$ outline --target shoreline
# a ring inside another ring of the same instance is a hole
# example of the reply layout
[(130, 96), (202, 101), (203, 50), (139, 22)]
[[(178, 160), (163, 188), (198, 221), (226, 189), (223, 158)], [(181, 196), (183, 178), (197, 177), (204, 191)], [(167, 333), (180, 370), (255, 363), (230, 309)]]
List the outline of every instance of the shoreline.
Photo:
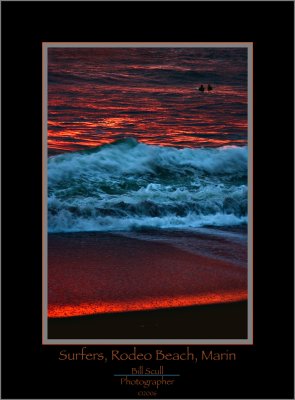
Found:
[(81, 338), (85, 339), (120, 338), (156, 338), (213, 338), (218, 335), (222, 338), (244, 338), (247, 332), (247, 268), (240, 262), (244, 260), (243, 252), (247, 246), (245, 242), (218, 235), (204, 234), (192, 234), (181, 232), (160, 235), (149, 232), (148, 237), (141, 234), (133, 236), (104, 233), (88, 233), (53, 235), (48, 236), (48, 318), (49, 338)]

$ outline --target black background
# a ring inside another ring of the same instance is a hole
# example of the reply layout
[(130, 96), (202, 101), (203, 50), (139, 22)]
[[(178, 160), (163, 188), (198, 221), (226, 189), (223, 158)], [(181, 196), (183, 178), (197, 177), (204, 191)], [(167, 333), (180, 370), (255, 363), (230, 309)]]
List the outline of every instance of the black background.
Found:
[[(136, 398), (136, 389), (126, 390), (113, 379), (112, 374), (130, 369), (128, 364), (89, 362), (58, 362), (58, 353), (63, 348), (72, 351), (80, 350), (82, 346), (41, 346), (42, 305), (41, 220), (42, 180), (42, 41), (97, 42), (108, 41), (239, 42), (254, 42), (254, 346), (229, 346), (229, 350), (238, 352), (237, 362), (212, 362), (195, 365), (188, 362), (166, 362), (167, 372), (182, 374), (172, 389), (158, 391), (161, 398), (293, 398), (293, 317), (293, 151), (294, 67), (293, 54), (294, 2), (2, 2), (2, 398)], [(195, 352), (205, 349), (222, 350), (222, 346), (190, 346)], [(109, 353), (110, 347), (88, 346), (89, 351)], [(183, 346), (155, 346), (168, 351), (183, 351)], [(155, 351), (153, 347), (137, 346), (141, 352)], [(134, 346), (124, 346), (125, 351), (131, 351)]]

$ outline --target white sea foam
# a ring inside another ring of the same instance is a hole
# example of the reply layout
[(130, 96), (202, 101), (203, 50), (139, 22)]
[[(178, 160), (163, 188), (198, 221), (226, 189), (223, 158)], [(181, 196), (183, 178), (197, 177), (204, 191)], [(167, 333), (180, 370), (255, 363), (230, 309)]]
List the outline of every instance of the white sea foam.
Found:
[(123, 230), (138, 229), (146, 227), (161, 228), (194, 228), (206, 225), (211, 226), (222, 226), (243, 224), (247, 222), (247, 147), (225, 147), (213, 149), (178, 149), (169, 147), (151, 146), (136, 142), (133, 138), (83, 152), (62, 154), (48, 159), (48, 232)]

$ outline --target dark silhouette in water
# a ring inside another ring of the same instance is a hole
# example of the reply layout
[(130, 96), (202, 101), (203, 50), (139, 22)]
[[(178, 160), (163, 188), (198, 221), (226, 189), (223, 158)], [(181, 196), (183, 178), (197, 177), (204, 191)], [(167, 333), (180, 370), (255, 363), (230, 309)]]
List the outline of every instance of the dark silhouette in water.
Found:
[(205, 89), (203, 85), (202, 85), (197, 89), (200, 91), (204, 91)]
[(213, 87), (209, 84), (208, 83), (207, 90), (209, 91), (213, 90)]

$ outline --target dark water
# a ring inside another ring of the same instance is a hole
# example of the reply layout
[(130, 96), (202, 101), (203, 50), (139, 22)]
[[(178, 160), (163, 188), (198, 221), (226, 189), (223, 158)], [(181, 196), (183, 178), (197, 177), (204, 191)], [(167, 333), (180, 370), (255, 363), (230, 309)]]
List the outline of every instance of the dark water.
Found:
[[(157, 48), (78, 48), (48, 48), (48, 143), (49, 155), (96, 146), (132, 136), (142, 143), (178, 147), (214, 147), (226, 145), (234, 145), (243, 146), (247, 144), (247, 49), (243, 48)], [(201, 85), (213, 85), (213, 91), (200, 92), (196, 89)]]

